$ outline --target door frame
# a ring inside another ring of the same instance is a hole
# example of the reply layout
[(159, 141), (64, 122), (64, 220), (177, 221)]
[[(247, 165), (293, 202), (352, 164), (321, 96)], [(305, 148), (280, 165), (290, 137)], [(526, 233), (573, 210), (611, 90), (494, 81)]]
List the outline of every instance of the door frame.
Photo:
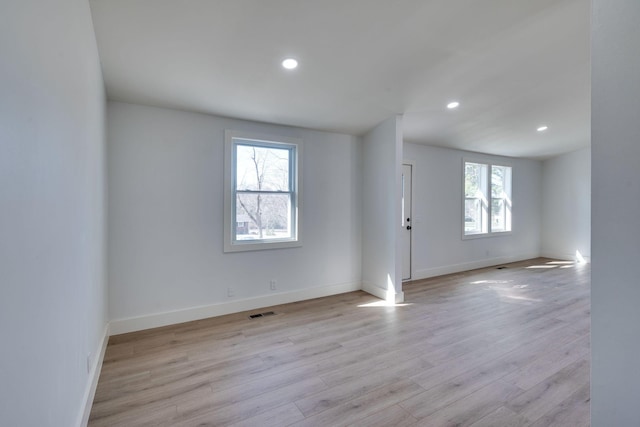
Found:
[[(415, 224), (414, 211), (414, 198), (415, 190), (414, 192), (415, 182), (414, 178), (416, 167), (414, 162), (410, 160), (404, 160), (402, 163), (403, 169), (405, 165), (412, 167), (411, 168), (411, 187), (410, 192), (411, 204), (410, 209), (409, 218), (411, 218), (411, 228), (412, 226), (409, 242), (409, 278), (406, 279), (402, 278), (402, 282), (407, 282), (413, 280), (414, 274), (414, 265), (413, 260), (414, 246), (413, 229)], [(403, 243), (402, 257), (404, 255), (404, 241)], [(404, 218), (402, 218), (402, 222), (404, 222)]]

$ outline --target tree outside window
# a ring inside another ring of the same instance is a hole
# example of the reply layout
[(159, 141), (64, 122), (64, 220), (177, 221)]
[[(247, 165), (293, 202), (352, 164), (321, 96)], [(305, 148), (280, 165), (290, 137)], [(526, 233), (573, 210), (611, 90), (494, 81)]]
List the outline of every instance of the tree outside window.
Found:
[(291, 196), (289, 175), (290, 163), (290, 149), (257, 146), (238, 143), (235, 145), (236, 165), (236, 213), (237, 223), (249, 222), (248, 227), (237, 227), (235, 232), (237, 240), (291, 238), (290, 214), (291, 210)]

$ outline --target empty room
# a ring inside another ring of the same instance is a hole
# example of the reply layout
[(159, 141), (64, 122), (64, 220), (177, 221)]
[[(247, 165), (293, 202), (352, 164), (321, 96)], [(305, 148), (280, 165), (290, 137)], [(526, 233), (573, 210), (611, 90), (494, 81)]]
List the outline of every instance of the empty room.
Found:
[(638, 426), (640, 378), (635, 356), (640, 349), (640, 288), (633, 267), (638, 259), (640, 124), (640, 61), (638, 54), (640, 4), (631, 0), (546, 0), (536, 1), (404, 0), (302, 1), (286, 0), (25, 0), (2, 2), (0, 9), (0, 426)]

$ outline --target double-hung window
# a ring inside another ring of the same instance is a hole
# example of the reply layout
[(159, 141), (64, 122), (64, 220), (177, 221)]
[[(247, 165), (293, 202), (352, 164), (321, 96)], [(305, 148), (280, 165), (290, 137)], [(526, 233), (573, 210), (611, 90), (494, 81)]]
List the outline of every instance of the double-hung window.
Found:
[(463, 236), (479, 236), (510, 232), (512, 220), (512, 202), (511, 198), (512, 176), (512, 167), (472, 161), (464, 161), (464, 174)]
[(298, 139), (288, 138), (271, 138), (232, 131), (225, 131), (225, 252), (282, 248), (300, 246), (301, 186), (300, 174), (302, 142)]

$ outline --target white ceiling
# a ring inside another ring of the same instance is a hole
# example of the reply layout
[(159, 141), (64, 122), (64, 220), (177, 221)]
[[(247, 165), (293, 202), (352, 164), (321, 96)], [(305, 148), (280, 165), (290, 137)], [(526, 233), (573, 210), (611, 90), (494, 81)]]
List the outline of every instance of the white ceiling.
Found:
[[(90, 0), (108, 99), (360, 135), (395, 113), (404, 113), (404, 136), (406, 141), (512, 156), (544, 158), (590, 145), (590, 54), (589, 50), (590, 0)], [(286, 71), (279, 64), (287, 56), (298, 58), (300, 65), (296, 71)], [(460, 100), (461, 106), (455, 111), (445, 109), (450, 100)], [(545, 123), (550, 129), (540, 134), (535, 129)]]

